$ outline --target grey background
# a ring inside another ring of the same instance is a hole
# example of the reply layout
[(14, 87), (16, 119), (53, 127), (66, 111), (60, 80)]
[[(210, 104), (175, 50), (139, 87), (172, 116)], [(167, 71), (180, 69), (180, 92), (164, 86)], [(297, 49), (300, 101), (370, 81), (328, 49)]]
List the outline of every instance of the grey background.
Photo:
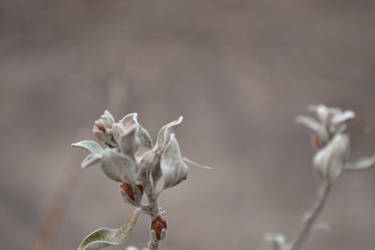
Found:
[[(118, 186), (105, 177), (97, 166), (83, 172), (78, 166), (85, 153), (70, 148), (71, 143), (79, 139), (94, 138), (90, 134), (92, 123), (107, 108), (118, 118), (130, 112), (138, 112), (140, 122), (155, 137), (160, 127), (181, 114), (185, 119), (177, 134), (183, 153), (189, 158), (215, 168), (211, 172), (192, 167), (187, 181), (161, 195), (161, 205), (168, 211), (169, 231), (161, 249), (268, 249), (261, 240), (266, 232), (281, 232), (294, 239), (301, 224), (300, 217), (312, 205), (316, 187), (310, 165), (313, 152), (308, 131), (295, 125), (293, 120), (296, 115), (306, 112), (307, 105), (323, 103), (356, 110), (359, 118), (351, 124), (353, 158), (375, 152), (374, 82), (375, 52), (375, 1), (237, 0), (163, 0), (159, 1), (129, 0), (106, 0), (26, 1), (0, 0), (0, 167), (0, 223), (2, 250), (31, 249), (44, 214), (68, 168), (79, 181), (72, 186), (66, 213), (53, 246), (55, 250), (75, 249), (84, 236), (100, 226), (118, 227), (131, 212), (131, 208), (122, 202)], [(367, 172), (344, 175), (336, 184), (321, 218), (332, 226), (332, 233), (317, 232), (310, 238), (304, 249), (328, 249), (332, 250), (373, 249), (375, 225), (375, 170)], [(148, 219), (141, 218), (128, 243), (143, 247), (147, 240)]]

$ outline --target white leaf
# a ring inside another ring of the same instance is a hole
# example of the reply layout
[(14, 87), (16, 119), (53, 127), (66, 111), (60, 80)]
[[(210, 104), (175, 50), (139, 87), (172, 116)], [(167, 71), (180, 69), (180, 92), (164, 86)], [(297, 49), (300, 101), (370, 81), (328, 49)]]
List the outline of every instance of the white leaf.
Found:
[(139, 126), (137, 132), (136, 141), (137, 145), (137, 149), (135, 155), (137, 159), (141, 158), (142, 155), (146, 152), (152, 149), (152, 141), (151, 137), (147, 131), (146, 129), (145, 129), (141, 126)]
[(135, 124), (138, 124), (137, 118), (138, 114), (136, 113), (131, 113), (126, 115), (118, 122), (123, 126), (125, 130), (127, 130), (132, 126)]
[(101, 155), (97, 154), (89, 154), (89, 156), (88, 154), (82, 162), (81, 165), (82, 168), (85, 168), (95, 164), (99, 162), (101, 158)]
[(77, 250), (92, 250), (104, 248), (110, 246), (114, 246), (118, 245), (122, 243), (126, 240), (135, 224), (139, 214), (138, 212), (134, 212), (120, 228), (116, 229), (104, 228), (100, 228), (95, 231), (84, 238), (81, 243)]
[(333, 119), (332, 123), (335, 124), (339, 124), (351, 119), (355, 118), (355, 114), (354, 111), (350, 110), (346, 110), (346, 111), (336, 114), (333, 118)]
[(321, 129), (321, 124), (314, 119), (310, 117), (306, 116), (297, 116), (295, 120), (296, 123), (299, 124), (303, 125), (309, 129), (313, 130), (315, 132), (319, 133), (319, 132)]
[(105, 110), (103, 115), (101, 115), (100, 119), (103, 123), (106, 126), (104, 127), (110, 128), (115, 121), (115, 120), (112, 114), (107, 110)]
[(351, 171), (360, 171), (369, 169), (373, 167), (375, 167), (375, 155), (374, 155), (370, 157), (363, 158), (354, 163), (350, 163), (346, 165), (345, 169)]
[(344, 164), (349, 153), (349, 145), (350, 141), (348, 135), (344, 134), (337, 134), (329, 143), (318, 151), (314, 157), (313, 162), (314, 167), (318, 172), (321, 178), (330, 184), (337, 178), (339, 177), (342, 172)]
[(122, 152), (126, 155), (133, 159), (135, 159), (136, 144), (135, 139), (136, 134), (138, 125), (134, 124), (136, 125), (131, 126), (124, 134), (120, 135), (119, 140), (119, 145)]
[(162, 154), (161, 159), (160, 166), (162, 171), (163, 185), (163, 189), (175, 186), (187, 178), (188, 172), (188, 167), (182, 158), (179, 146), (174, 134), (171, 134), (169, 141), (166, 146)]
[(160, 150), (162, 150), (168, 142), (170, 135), (175, 132), (176, 127), (177, 127), (182, 123), (183, 119), (183, 118), (181, 115), (179, 118), (165, 125), (160, 129), (155, 147)]
[(116, 150), (108, 149), (103, 152), (101, 161), (101, 165), (102, 169), (107, 176), (113, 180), (119, 182), (124, 182), (128, 183), (133, 184), (135, 183), (136, 175), (136, 165), (134, 161), (130, 158), (115, 151)]
[(94, 154), (100, 154), (103, 150), (103, 149), (99, 144), (94, 141), (87, 140), (83, 140), (72, 144), (73, 147), (79, 147), (85, 149), (91, 153)]
[(333, 112), (335, 112), (336, 109), (334, 108), (329, 108), (324, 105), (320, 104), (321, 105), (311, 105), (309, 106), (309, 110), (315, 112), (319, 120), (324, 124), (328, 124), (329, 121), (328, 121), (330, 117), (331, 117)]
[(132, 126), (137, 125), (137, 129), (135, 137), (136, 149), (135, 156), (138, 160), (144, 153), (152, 148), (152, 141), (151, 137), (147, 131), (146, 129), (145, 129), (139, 124), (138, 119), (138, 114), (136, 113), (130, 113), (124, 117), (119, 121), (119, 125), (120, 123), (126, 132), (127, 131), (130, 130)]
[(319, 142), (317, 146), (319, 146), (324, 145), (327, 141), (329, 137), (328, 132), (325, 126), (324, 126), (314, 119), (310, 117), (306, 116), (297, 116), (295, 120), (296, 123), (302, 125), (316, 133), (317, 137), (318, 135)]
[(89, 235), (84, 238), (82, 242), (78, 248), (78, 250), (92, 250), (104, 248), (109, 246), (120, 245), (122, 241), (119, 240), (114, 237), (115, 233), (116, 233), (116, 229), (104, 228), (100, 228), (95, 231)]

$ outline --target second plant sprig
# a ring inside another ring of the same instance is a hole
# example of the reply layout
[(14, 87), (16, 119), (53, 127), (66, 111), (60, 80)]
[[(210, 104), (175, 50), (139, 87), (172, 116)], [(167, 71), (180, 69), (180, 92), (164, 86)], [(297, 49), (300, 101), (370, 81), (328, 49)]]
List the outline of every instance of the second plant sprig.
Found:
[(355, 117), (355, 113), (350, 110), (344, 111), (338, 108), (332, 108), (322, 105), (312, 106), (308, 109), (316, 114), (318, 120), (305, 116), (297, 116), (296, 122), (305, 126), (314, 132), (313, 141), (317, 149), (313, 161), (313, 168), (319, 179), (318, 196), (311, 210), (306, 215), (304, 219), (304, 224), (296, 239), (293, 243), (289, 243), (283, 234), (268, 234), (265, 239), (272, 243), (275, 250), (299, 250), (305, 242), (309, 235), (316, 225), (316, 221), (326, 202), (327, 198), (332, 186), (337, 179), (345, 171), (356, 171), (365, 170), (375, 166), (375, 156), (361, 159), (353, 163), (349, 162), (350, 150), (350, 140), (349, 135), (345, 132), (347, 127), (347, 122)]
[[(103, 115), (94, 124), (93, 133), (103, 146), (94, 141), (82, 141), (72, 144), (72, 146), (86, 149), (89, 153), (81, 163), (82, 169), (99, 163), (105, 175), (114, 181), (120, 183), (121, 191), (124, 200), (135, 208), (134, 212), (119, 229), (100, 228), (84, 238), (77, 250), (89, 250), (98, 249), (113, 245), (119, 245), (125, 241), (141, 213), (151, 216), (149, 249), (159, 249), (160, 241), (166, 237), (167, 229), (167, 220), (164, 209), (159, 208), (158, 199), (163, 190), (175, 186), (187, 178), (188, 168), (181, 154), (179, 145), (174, 132), (183, 120), (182, 116), (176, 120), (167, 124), (160, 129), (155, 146), (153, 145), (150, 135), (138, 122), (136, 112), (127, 115), (117, 122), (109, 112), (105, 111)], [(147, 198), (144, 204), (143, 195)]]

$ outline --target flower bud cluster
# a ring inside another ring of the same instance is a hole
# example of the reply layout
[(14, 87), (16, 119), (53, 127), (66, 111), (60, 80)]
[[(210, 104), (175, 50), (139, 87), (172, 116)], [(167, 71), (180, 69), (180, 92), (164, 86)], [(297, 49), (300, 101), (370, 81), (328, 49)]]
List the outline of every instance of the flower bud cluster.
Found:
[(308, 108), (317, 115), (317, 120), (306, 116), (297, 116), (296, 121), (310, 129), (315, 133), (314, 140), (315, 145), (318, 149), (313, 159), (313, 166), (319, 177), (327, 184), (332, 184), (341, 174), (348, 159), (350, 152), (350, 140), (349, 135), (345, 133), (347, 126), (347, 122), (355, 117), (355, 113), (353, 111), (349, 110), (344, 111), (339, 108), (333, 108), (322, 105), (313, 106), (313, 105)]
[[(176, 120), (167, 124), (160, 129), (155, 146), (153, 145), (152, 140), (149, 134), (138, 122), (136, 113), (132, 113), (125, 116), (117, 122), (109, 111), (105, 111), (98, 120), (95, 121), (93, 127), (93, 134), (97, 138), (101, 145), (93, 141), (81, 141), (73, 144), (73, 146), (84, 148), (90, 153), (84, 160), (81, 165), (84, 168), (99, 163), (105, 175), (114, 181), (119, 182), (122, 196), (124, 201), (135, 207), (139, 207), (145, 213), (149, 214), (152, 219), (150, 230), (151, 243), (157, 243), (166, 237), (167, 223), (166, 218), (158, 206), (157, 200), (161, 192), (167, 188), (174, 187), (187, 178), (188, 172), (188, 168), (181, 154), (179, 145), (174, 132), (183, 120), (182, 116)], [(148, 202), (146, 205), (142, 204), (143, 195), (146, 195)]]

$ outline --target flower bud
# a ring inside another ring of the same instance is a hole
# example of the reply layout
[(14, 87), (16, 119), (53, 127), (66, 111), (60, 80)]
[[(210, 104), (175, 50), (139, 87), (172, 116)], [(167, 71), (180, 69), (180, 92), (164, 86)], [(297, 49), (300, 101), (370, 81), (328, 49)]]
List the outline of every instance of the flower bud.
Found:
[(102, 141), (108, 145), (114, 147), (116, 146), (116, 142), (114, 141), (113, 136), (111, 129), (115, 122), (114, 118), (111, 113), (106, 110), (103, 115), (101, 115), (100, 119), (96, 120), (94, 123), (92, 131), (94, 135), (98, 140)]
[(167, 227), (167, 223), (165, 217), (161, 215), (157, 215), (153, 220), (151, 224), (151, 233), (153, 241), (156, 242), (162, 240), (166, 237)]
[(349, 109), (344, 111), (338, 108), (327, 107), (323, 105), (309, 105), (309, 110), (314, 112), (318, 118), (316, 119), (306, 116), (300, 116), (296, 117), (296, 122), (305, 126), (315, 132), (314, 133), (313, 142), (317, 148), (321, 148), (325, 146), (336, 134), (343, 133), (347, 127), (347, 122), (355, 117), (355, 113)]
[(125, 201), (132, 205), (137, 207), (140, 206), (143, 194), (143, 186), (139, 185), (134, 185), (123, 182), (120, 186), (122, 190), (121, 190), (124, 200)]

